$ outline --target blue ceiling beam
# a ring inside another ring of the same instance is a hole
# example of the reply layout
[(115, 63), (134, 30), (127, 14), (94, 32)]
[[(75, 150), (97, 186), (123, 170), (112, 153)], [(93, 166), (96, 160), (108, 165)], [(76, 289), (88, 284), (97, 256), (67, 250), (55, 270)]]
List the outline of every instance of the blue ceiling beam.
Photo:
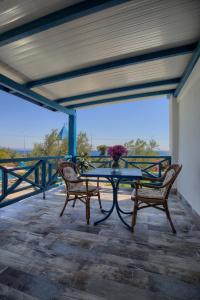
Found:
[(29, 88), (40, 86), (57, 82), (64, 80), (68, 80), (73, 78), (91, 74), (118, 68), (145, 62), (150, 61), (161, 59), (187, 54), (193, 52), (196, 47), (196, 43), (191, 44), (157, 51), (149, 53), (143, 54), (138, 55), (127, 58), (117, 59), (117, 60), (104, 63), (91, 66), (78, 69), (47, 77), (32, 81), (27, 83), (26, 86)]
[(0, 75), (0, 86), (3, 86), (5, 91), (5, 87), (6, 88), (13, 91), (23, 98), (29, 101), (29, 99), (31, 99), (36, 102), (41, 104), (46, 107), (50, 107), (56, 110), (70, 115), (74, 115), (75, 113), (76, 112), (72, 109), (69, 109), (62, 106), (35, 92), (28, 89), (21, 84), (18, 83), (14, 81), (3, 75)]
[(1, 91), (9, 93), (10, 90), (9, 89), (5, 87), (0, 85), (0, 89)]
[(174, 96), (177, 97), (180, 93), (186, 82), (191, 73), (197, 62), (200, 56), (200, 42), (199, 42), (193, 54), (191, 59), (186, 68), (183, 74), (180, 82), (175, 91)]
[(109, 8), (129, 1), (131, 0), (87, 0), (52, 13), (15, 28), (1, 34), (0, 37), (0, 47), (8, 44), (30, 36), (49, 29), (63, 24), (89, 15)]
[(132, 95), (121, 96), (117, 97), (98, 100), (88, 102), (67, 106), (68, 108), (73, 109), (78, 108), (91, 106), (101, 104), (111, 103), (113, 102), (124, 101), (148, 97), (163, 95), (167, 95), (172, 94), (174, 93), (175, 89), (170, 89), (166, 90), (162, 90), (150, 92), (134, 94)]
[(174, 84), (178, 84), (179, 83), (181, 78), (172, 78), (174, 79), (169, 79), (151, 82), (149, 82), (138, 84), (126, 86), (104, 90), (82, 94), (68, 97), (69, 98), (63, 98), (55, 100), (54, 101), (60, 104), (63, 103), (67, 103), (73, 101), (91, 98), (99, 96), (110, 95), (116, 93), (126, 92), (136, 90), (147, 88), (163, 86)]
[(30, 102), (37, 105), (41, 107), (45, 107), (45, 108), (50, 110), (52, 111), (56, 111), (56, 110), (50, 107), (44, 106), (43, 104), (39, 103), (28, 97), (21, 94), (15, 92), (11, 90), (10, 89), (0, 85), (0, 90), (4, 92), (8, 93), (20, 98)]

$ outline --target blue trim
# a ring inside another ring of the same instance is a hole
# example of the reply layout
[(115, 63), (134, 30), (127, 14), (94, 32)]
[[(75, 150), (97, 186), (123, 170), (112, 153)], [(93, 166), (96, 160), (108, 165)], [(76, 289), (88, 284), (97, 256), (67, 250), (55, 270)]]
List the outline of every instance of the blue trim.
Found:
[(145, 83), (132, 85), (115, 88), (88, 93), (72, 96), (65, 98), (54, 100), (56, 102), (60, 104), (63, 103), (72, 102), (70, 101), (80, 100), (84, 99), (89, 98), (117, 93), (130, 91), (147, 88), (161, 86), (169, 85), (173, 84), (177, 84), (179, 83), (181, 78), (175, 78), (171, 79), (163, 80), (153, 82), (149, 82)]
[(68, 155), (71, 155), (72, 156), (72, 160), (76, 155), (76, 115), (70, 115), (69, 118), (69, 124), (68, 128), (69, 126), (68, 139)]
[(200, 42), (199, 42), (195, 50), (191, 59), (184, 72), (180, 82), (174, 94), (174, 96), (176, 96), (177, 97), (180, 93), (187, 80), (196, 64), (200, 56)]
[(68, 80), (77, 77), (109, 70), (130, 65), (161, 59), (168, 58), (173, 56), (184, 55), (192, 52), (196, 47), (196, 43), (191, 44), (168, 49), (161, 50), (149, 53), (133, 56), (128, 58), (124, 58), (104, 63), (78, 69), (55, 75), (28, 82), (26, 86), (29, 88), (40, 86), (60, 81), (64, 80)]
[[(128, 155), (126, 156), (122, 156), (122, 159), (135, 158), (147, 158), (151, 159), (158, 158), (170, 159), (172, 157), (169, 155), (147, 155), (149, 156), (145, 155)], [(110, 159), (112, 158), (108, 155), (92, 155), (88, 156), (90, 159), (97, 158), (102, 158), (106, 159), (106, 158)], [(97, 163), (101, 163), (104, 161), (100, 161)], [(81, 157), (77, 155), (77, 159), (79, 157)], [(143, 164), (145, 163), (143, 162), (142, 162)]]
[(54, 112), (58, 110), (57, 109), (50, 107), (47, 106), (37, 102), (28, 97), (23, 95), (19, 93), (13, 92), (15, 93), (10, 93), (13, 94), (15, 96), (30, 102), (34, 104), (44, 108), (50, 110)]
[(0, 89), (1, 91), (9, 93), (11, 91), (9, 89), (1, 85), (0, 84)]
[[(18, 197), (11, 200), (7, 200), (1, 203), (0, 204), (0, 208), (2, 208), (8, 206), (12, 204), (14, 204), (20, 201), (28, 198), (32, 196), (34, 196), (41, 193), (43, 191), (39, 190), (36, 190), (38, 191), (34, 191), (27, 194), (24, 194)], [(46, 192), (47, 191), (53, 188), (58, 186), (58, 184), (54, 184), (54, 185), (49, 186), (46, 188)]]
[[(34, 194), (30, 193), (17, 197), (15, 197), (15, 194), (20, 191), (32, 188), (37, 190), (33, 193), (38, 193), (43, 192), (43, 199), (45, 195), (45, 191), (54, 185), (55, 181), (59, 181), (57, 169), (57, 164), (59, 159), (63, 158), (63, 156), (50, 156), (48, 157), (41, 157), (43, 158), (37, 157), (22, 158), (12, 159), (0, 159), (0, 171), (2, 175), (2, 190), (0, 193), (0, 207), (2, 207), (14, 203), (31, 195)], [(11, 169), (7, 169), (6, 167), (2, 165), (6, 161), (9, 163), (14, 161), (19, 163), (19, 164), (23, 162), (24, 166), (22, 167), (16, 167)], [(11, 183), (9, 180), (8, 174), (16, 178), (15, 182)], [(14, 194), (14, 199), (10, 200), (6, 200), (6, 196)], [(20, 169), (26, 171), (21, 175), (16, 172)], [(22, 182), (29, 183), (24, 187), (20, 187)], [(27, 166), (24, 162), (31, 161), (31, 165)], [(33, 174), (32, 178), (28, 177)]]
[(47, 15), (28, 23), (1, 34), (0, 37), (0, 46), (2, 46), (30, 36), (37, 33), (47, 30), (54, 27), (89, 15), (106, 9), (130, 1), (128, 0), (88, 0), (65, 8)]
[(89, 106), (100, 104), (109, 103), (120, 101), (132, 100), (132, 99), (148, 97), (161, 95), (174, 94), (172, 93), (176, 90), (174, 89), (170, 89), (168, 90), (156, 91), (144, 93), (135, 94), (131, 95), (122, 96), (111, 98), (104, 99), (81, 103), (82, 104), (76, 104), (69, 106), (67, 107), (71, 109), (72, 109)]
[(30, 98), (38, 103), (40, 103), (44, 105), (44, 106), (51, 107), (56, 110), (63, 112), (67, 114), (72, 114), (72, 116), (75, 112), (74, 110), (68, 109), (54, 102), (39, 94), (35, 92), (30, 90), (24, 86), (14, 81), (3, 75), (0, 75), (0, 84), (9, 89), (13, 90), (23, 97), (25, 97), (25, 99), (29, 101), (29, 97)]
[(2, 208), (12, 204), (14, 204), (22, 200), (38, 194), (41, 193), (41, 190), (38, 190), (27, 194), (23, 194), (23, 195), (16, 198), (12, 200), (8, 200), (3, 202), (4, 203), (0, 203), (0, 208)]
[(19, 93), (14, 92), (11, 90), (5, 87), (0, 85), (0, 90), (3, 90), (1, 91), (9, 93), (15, 96), (30, 102), (37, 105), (41, 107), (43, 107), (50, 110), (56, 112), (54, 111), (58, 111), (56, 109), (49, 107), (45, 106), (42, 104), (37, 102), (30, 98)]

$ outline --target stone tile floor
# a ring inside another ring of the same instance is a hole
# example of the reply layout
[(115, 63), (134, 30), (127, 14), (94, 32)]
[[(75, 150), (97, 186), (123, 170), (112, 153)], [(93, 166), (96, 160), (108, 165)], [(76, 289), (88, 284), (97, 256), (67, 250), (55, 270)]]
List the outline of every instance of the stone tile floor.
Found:
[[(154, 209), (147, 209), (139, 212), (137, 226), (134, 234), (128, 231), (120, 221), (115, 213), (105, 222), (96, 226), (92, 225), (93, 221), (100, 219), (102, 215), (98, 207), (98, 203), (95, 197), (91, 204), (91, 226), (86, 226), (85, 221), (85, 213), (83, 203), (77, 202), (75, 209), (69, 204), (62, 218), (58, 216), (64, 201), (64, 195), (58, 190), (54, 190), (47, 193), (47, 199), (43, 200), (41, 195), (26, 199), (16, 204), (0, 209), (0, 300), (29, 300), (40, 299), (47, 300), (68, 299), (101, 300), (105, 299), (118, 300), (125, 300), (134, 299), (139, 300), (192, 299), (196, 300), (200, 299), (200, 233), (192, 215), (185, 207), (176, 196), (171, 196), (169, 203), (172, 215), (177, 231), (177, 235), (173, 235), (164, 214)], [(131, 208), (130, 191), (120, 191), (119, 199), (122, 208)], [(106, 188), (102, 191), (103, 207), (108, 208), (111, 204), (112, 195), (110, 188)], [(129, 222), (130, 217), (126, 217)]]

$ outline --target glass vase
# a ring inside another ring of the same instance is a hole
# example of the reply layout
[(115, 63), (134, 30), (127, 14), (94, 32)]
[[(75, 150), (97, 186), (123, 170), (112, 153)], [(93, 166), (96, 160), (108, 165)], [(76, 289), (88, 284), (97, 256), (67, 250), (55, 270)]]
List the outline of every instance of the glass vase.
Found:
[(119, 163), (119, 159), (115, 159), (114, 161), (113, 159), (112, 168), (115, 169), (119, 169), (120, 167)]

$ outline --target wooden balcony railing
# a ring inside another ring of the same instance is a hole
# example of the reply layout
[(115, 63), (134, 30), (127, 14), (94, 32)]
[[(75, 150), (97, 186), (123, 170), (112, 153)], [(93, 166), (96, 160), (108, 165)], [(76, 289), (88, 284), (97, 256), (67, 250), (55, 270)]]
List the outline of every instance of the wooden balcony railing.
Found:
[[(45, 191), (59, 184), (60, 179), (57, 172), (58, 162), (66, 158), (63, 156), (50, 156), (46, 157), (32, 157), (24, 158), (4, 159), (0, 159), (0, 207), (3, 207), (39, 193), (43, 193), (43, 198), (45, 198)], [(160, 177), (164, 169), (171, 164), (171, 156), (128, 156), (120, 158), (120, 167), (130, 168), (135, 167), (140, 168), (145, 177)], [(112, 167), (112, 161), (109, 156), (89, 156), (88, 159), (91, 167)]]
[[(58, 162), (64, 158), (64, 156), (50, 156), (46, 157), (34, 157), (24, 158), (4, 159), (0, 159), (0, 207), (6, 206), (28, 197), (43, 192), (43, 198), (45, 198), (45, 191), (53, 187), (58, 181), (57, 174), (57, 170)], [(27, 189), (27, 193), (25, 192)]]

